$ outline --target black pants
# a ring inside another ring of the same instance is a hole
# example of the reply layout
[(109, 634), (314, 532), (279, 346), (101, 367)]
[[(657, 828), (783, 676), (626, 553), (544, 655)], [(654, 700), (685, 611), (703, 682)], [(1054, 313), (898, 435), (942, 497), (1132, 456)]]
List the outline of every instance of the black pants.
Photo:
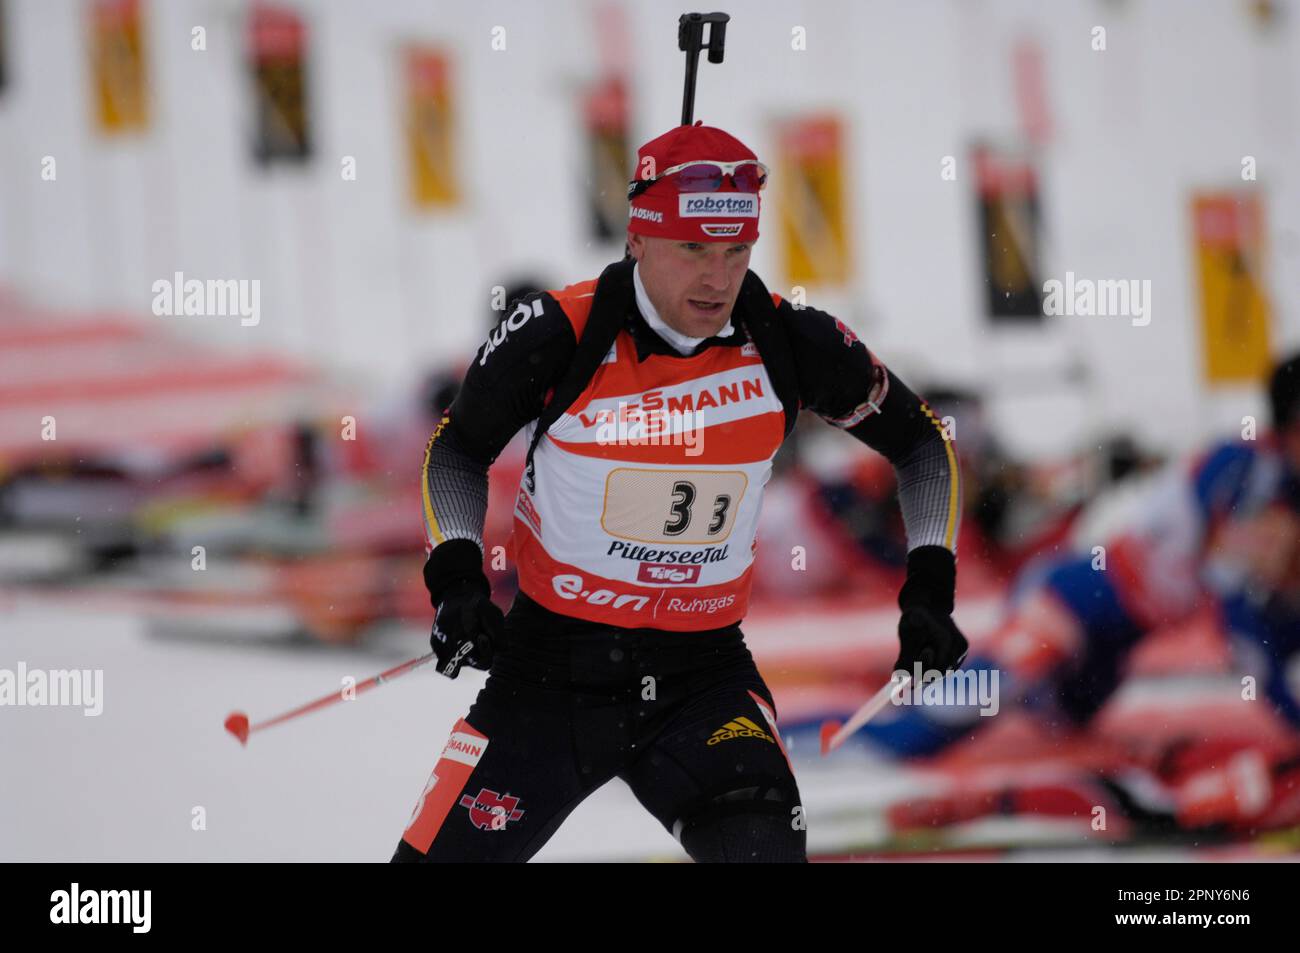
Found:
[(613, 628), (555, 615), (520, 592), (507, 616), (505, 642), (498, 648), (488, 679), (466, 717), (457, 723), (393, 858), (397, 861), (525, 861), (537, 852), (583, 799), (615, 776), (625, 780), (640, 801), (697, 861), (805, 861), (803, 812), (791, 767), (775, 726), (775, 708), (737, 625), (703, 632)]

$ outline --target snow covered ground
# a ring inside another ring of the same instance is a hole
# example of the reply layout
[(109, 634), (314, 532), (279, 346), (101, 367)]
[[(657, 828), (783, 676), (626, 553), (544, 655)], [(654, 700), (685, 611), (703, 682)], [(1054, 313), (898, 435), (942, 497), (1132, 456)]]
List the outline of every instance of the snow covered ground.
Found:
[[(103, 714), (88, 717), (78, 708), (0, 707), (0, 756), (5, 764), (0, 790), (0, 859), (26, 861), (120, 860), (387, 861), (455, 720), (467, 710), (485, 675), (468, 671), (453, 683), (426, 667), (358, 699), (255, 736), (244, 749), (222, 728), (230, 710), (245, 709), (255, 721), (331, 691), (349, 675), (361, 680), (392, 665), (392, 660), (363, 652), (245, 648), (148, 638), (142, 620), (133, 614), (21, 599), (0, 609), (0, 667), (12, 669), (22, 660), (31, 669), (103, 669)], [(673, 838), (642, 810), (625, 786), (616, 780), (580, 806), (538, 859), (685, 857)], [(191, 827), (197, 806), (206, 814), (206, 830)]]
[[(384, 652), (185, 641), (152, 637), (140, 613), (68, 595), (0, 597), (0, 668), (103, 669), (103, 714), (87, 717), (80, 708), (2, 706), (0, 716), (0, 861), (387, 861), (454, 721), (467, 710), (485, 676), (469, 670), (453, 683), (426, 667), (359, 698), (256, 735), (244, 749), (222, 727), (227, 713), (240, 708), (256, 721), (339, 688), (346, 676), (364, 679), (423, 649), (418, 634)], [(808, 816), (810, 852), (840, 855), (847, 845), (879, 842), (884, 836), (880, 807), (925, 788), (923, 778), (848, 750), (824, 763), (796, 744), (792, 751)], [(686, 859), (678, 844), (642, 809), (622, 782), (614, 780), (583, 803), (536, 858), (540, 861)], [(1021, 852), (1017, 859), (1153, 859), (1188, 856), (1183, 850), (1123, 851), (1059, 849), (1059, 832), (1041, 824), (1018, 831), (1024, 840), (1044, 846)], [(204, 826), (196, 831), (194, 818), (201, 807)]]

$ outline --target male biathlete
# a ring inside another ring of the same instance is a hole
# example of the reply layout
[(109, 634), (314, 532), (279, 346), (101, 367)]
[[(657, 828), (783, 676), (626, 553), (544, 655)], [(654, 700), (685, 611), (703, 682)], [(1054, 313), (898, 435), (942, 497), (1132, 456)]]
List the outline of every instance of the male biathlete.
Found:
[[(436, 612), (432, 640), (440, 672), (454, 678), (464, 664), (490, 672), (469, 713), (455, 724), (393, 857), (393, 861), (523, 861), (537, 852), (584, 797), (618, 776), (696, 861), (806, 861), (806, 836), (799, 790), (777, 728), (777, 707), (743, 640), (761, 500), (775, 454), (804, 408), (884, 455), (896, 469), (909, 549), (906, 580), (899, 594), (900, 669), (949, 670), (964, 658), (967, 643), (952, 621), (961, 486), (954, 448), (930, 409), (835, 317), (770, 294), (749, 267), (768, 169), (733, 135), (698, 123), (674, 129), (642, 146), (630, 191), (629, 256), (595, 279), (521, 298), (475, 355), (461, 389), (427, 444), (423, 467), (424, 515), (429, 553), (423, 574)], [(530, 457), (517, 494), (511, 545), (521, 588), (507, 615), (491, 603), (482, 547), (489, 466), (520, 428), (526, 428)]]

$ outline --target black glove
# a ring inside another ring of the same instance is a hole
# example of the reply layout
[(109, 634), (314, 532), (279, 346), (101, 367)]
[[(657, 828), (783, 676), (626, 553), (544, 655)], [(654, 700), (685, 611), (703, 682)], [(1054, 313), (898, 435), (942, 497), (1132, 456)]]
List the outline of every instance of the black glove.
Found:
[(480, 586), (472, 580), (458, 580), (447, 589), (436, 613), (430, 643), (438, 661), (437, 670), (450, 678), (455, 678), (463, 665), (482, 670), (490, 668), (495, 646), (499, 645), (504, 633), (504, 614), (491, 600), (486, 586)]
[(946, 671), (959, 667), (965, 659), (968, 649), (968, 642), (950, 618), (954, 603), (955, 581), (955, 558), (947, 548), (939, 546), (923, 546), (911, 551), (907, 560), (907, 579), (899, 594), (899, 607), (903, 610), (899, 623), (900, 652), (893, 668), (913, 675), (915, 663), (920, 661), (923, 673), (932, 670)]
[(468, 540), (453, 540), (436, 547), (423, 569), (425, 580), (436, 614), (429, 643), (438, 660), (437, 671), (454, 680), (463, 665), (485, 670), (491, 666), (494, 651), (504, 637), (504, 613), (490, 600), (490, 585), (481, 568), (482, 557), (476, 544)]

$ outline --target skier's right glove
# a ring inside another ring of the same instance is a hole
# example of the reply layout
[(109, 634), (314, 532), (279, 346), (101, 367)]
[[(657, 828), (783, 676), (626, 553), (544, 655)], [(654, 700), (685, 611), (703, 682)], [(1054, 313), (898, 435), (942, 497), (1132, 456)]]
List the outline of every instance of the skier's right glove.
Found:
[(491, 666), (494, 650), (501, 643), (504, 632), (504, 613), (490, 600), (490, 585), (481, 567), (482, 556), (476, 544), (469, 540), (459, 539), (441, 544), (432, 552), (424, 567), (424, 579), (436, 612), (430, 642), (438, 661), (437, 671), (454, 679), (464, 665), (484, 670)]

